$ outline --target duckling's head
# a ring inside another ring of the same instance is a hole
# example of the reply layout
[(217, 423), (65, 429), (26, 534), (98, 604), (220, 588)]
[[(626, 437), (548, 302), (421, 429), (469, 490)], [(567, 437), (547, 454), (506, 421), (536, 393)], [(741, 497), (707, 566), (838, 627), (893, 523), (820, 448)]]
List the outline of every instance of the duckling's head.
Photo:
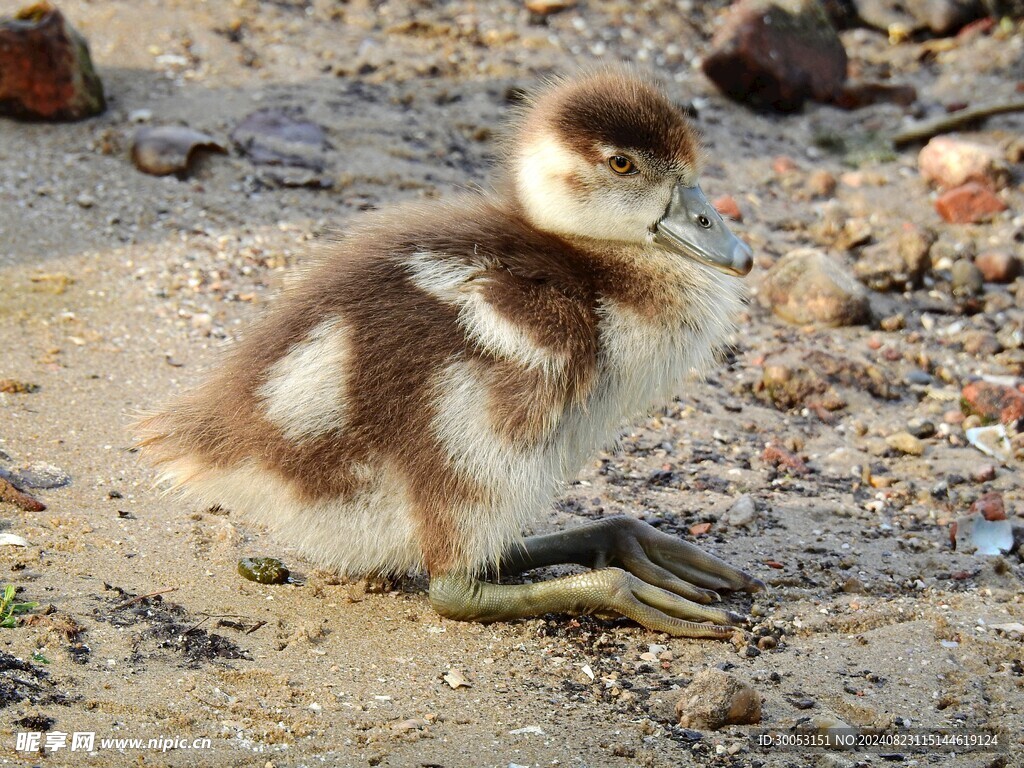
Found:
[(538, 229), (563, 236), (636, 244), (654, 244), (734, 274), (747, 274), (752, 264), (751, 249), (731, 233), (700, 190), (698, 179), (703, 151), (696, 133), (682, 113), (657, 86), (625, 71), (600, 71), (552, 85), (531, 103), (517, 127), (511, 158), (515, 190), (527, 218)]

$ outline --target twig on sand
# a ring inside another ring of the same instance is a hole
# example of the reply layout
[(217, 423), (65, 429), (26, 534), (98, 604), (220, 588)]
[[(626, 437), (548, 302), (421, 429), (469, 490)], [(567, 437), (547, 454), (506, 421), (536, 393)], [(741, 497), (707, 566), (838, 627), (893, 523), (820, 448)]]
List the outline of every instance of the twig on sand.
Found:
[(127, 607), (148, 598), (159, 596), (171, 592), (176, 591), (179, 587), (171, 587), (150, 593), (136, 596), (126, 600), (114, 606), (111, 610), (114, 611)]
[(7, 480), (0, 477), (0, 502), (8, 502), (14, 504), (24, 511), (36, 512), (43, 511), (47, 506), (34, 497), (20, 490)]
[(991, 116), (1014, 112), (1024, 111), (1024, 99), (1006, 101), (962, 110), (914, 125), (892, 137), (893, 144), (897, 147), (928, 139), (939, 134), (951, 131), (985, 119)]

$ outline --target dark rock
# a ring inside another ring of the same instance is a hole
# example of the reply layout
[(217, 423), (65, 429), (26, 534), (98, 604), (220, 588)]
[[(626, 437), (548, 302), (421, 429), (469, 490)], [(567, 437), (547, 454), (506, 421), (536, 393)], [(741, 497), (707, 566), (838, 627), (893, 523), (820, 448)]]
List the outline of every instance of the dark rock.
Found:
[(819, 0), (741, 0), (729, 10), (727, 19), (712, 41), (712, 49), (703, 62), (703, 71), (723, 92), (734, 99), (787, 112), (800, 109), (807, 99), (829, 103), (839, 97), (846, 74), (847, 55)]
[(933, 422), (927, 420), (915, 419), (908, 423), (908, 432), (915, 437), (921, 439), (927, 439), (933, 437), (936, 433), (936, 427)]
[(0, 18), (0, 115), (31, 120), (78, 120), (101, 113), (106, 108), (102, 84), (93, 67), (86, 42), (57, 9), (46, 2), (41, 2), (18, 11), (13, 18)]
[(792, 323), (837, 326), (855, 325), (867, 321), (869, 314), (869, 303), (866, 291), (838, 261), (815, 249), (798, 249), (785, 255), (769, 270), (760, 287), (760, 300), (782, 318)]

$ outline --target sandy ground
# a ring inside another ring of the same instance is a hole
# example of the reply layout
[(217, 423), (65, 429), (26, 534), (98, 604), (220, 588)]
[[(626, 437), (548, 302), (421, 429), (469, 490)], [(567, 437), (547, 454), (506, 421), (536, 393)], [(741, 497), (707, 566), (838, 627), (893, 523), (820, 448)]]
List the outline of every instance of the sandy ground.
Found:
[[(49, 613), (0, 634), (5, 686), (0, 708), (0, 760), (6, 764), (356, 766), (1018, 765), (1024, 725), (1022, 640), (989, 627), (1023, 619), (1020, 557), (985, 558), (950, 551), (947, 524), (984, 491), (1002, 491), (1009, 511), (1021, 509), (1020, 464), (999, 468), (993, 481), (970, 479), (989, 460), (965, 442), (958, 426), (927, 440), (924, 457), (901, 456), (883, 442), (916, 418), (941, 422), (970, 374), (1020, 375), (1020, 367), (963, 338), (1020, 334), (1022, 286), (988, 286), (979, 314), (959, 315), (944, 288), (873, 297), (879, 317), (904, 313), (905, 330), (794, 328), (752, 303), (732, 356), (706, 383), (680, 385), (681, 399), (628, 434), (619, 449), (596, 460), (537, 530), (614, 513), (632, 514), (691, 539), (690, 526), (712, 523), (698, 542), (772, 584), (770, 595), (728, 599), (729, 608), (754, 614), (753, 636), (772, 635), (759, 656), (728, 642), (674, 640), (623, 622), (558, 617), (489, 626), (443, 621), (431, 611), (419, 579), (396, 585), (343, 584), (228, 511), (199, 509), (153, 490), (154, 473), (136, 460), (126, 428), (135, 414), (196, 383), (271, 297), (288, 269), (366, 208), (485, 182), (511, 91), (586, 61), (635, 59), (662, 75), (681, 102), (693, 101), (713, 157), (703, 184), (710, 196), (732, 193), (746, 215), (738, 228), (759, 253), (753, 288), (779, 254), (814, 241), (826, 204), (780, 182), (771, 158), (788, 154), (804, 170), (850, 171), (851, 157), (820, 149), (825, 135), (856, 143), (902, 124), (906, 110), (884, 105), (849, 114), (817, 105), (798, 116), (757, 115), (721, 98), (694, 67), (723, 3), (588, 3), (538, 24), (515, 2), (189, 2), (185, 0), (73, 0), (61, 6), (88, 39), (112, 103), (103, 117), (72, 125), (0, 124), (0, 376), (39, 385), (35, 394), (0, 394), (0, 469), (44, 461), (70, 474), (70, 485), (34, 491), (49, 507), (40, 513), (0, 504), (3, 530), (27, 538), (30, 547), (0, 547), (0, 573)], [(764, 698), (764, 726), (783, 728), (813, 715), (861, 726), (999, 727), (1015, 742), (1010, 755), (817, 755), (759, 751), (747, 726), (700, 733), (675, 726), (673, 703), (696, 672), (717, 664), (749, 680)], [(296, 108), (327, 129), (326, 189), (282, 187), (237, 152), (203, 158), (187, 180), (143, 176), (126, 156), (133, 112), (149, 110), (151, 124), (184, 123), (225, 140), (242, 117), (265, 107)], [(938, 54), (861, 30), (843, 33), (857, 72), (916, 85), (921, 111), (985, 95), (1009, 97), (1021, 77), (1021, 36), (980, 36)], [(880, 240), (909, 220), (935, 227), (946, 249), (1019, 248), (1020, 221), (1011, 213), (984, 227), (942, 226), (909, 151), (868, 160), (834, 192), (843, 216), (865, 223)], [(764, 355), (780, 351), (832, 353), (851, 370), (876, 372), (892, 386), (892, 399), (877, 398), (851, 379), (836, 387), (848, 404), (825, 422), (811, 409), (778, 410), (755, 394)], [(112, 737), (212, 739), (209, 752), (129, 750), (16, 754), (15, 732), (44, 730)], [(298, 575), (297, 584), (264, 587), (238, 577), (237, 560), (254, 554), (280, 557)], [(730, 527), (719, 518), (741, 492), (753, 496), (759, 515), (749, 527)], [(771, 441), (804, 458), (811, 473), (775, 469), (763, 456)], [(997, 144), (1021, 132), (1024, 119), (1004, 116), (975, 135)], [(472, 685), (453, 689), (442, 678), (454, 669)], [(1014, 211), (1024, 210), (1020, 186), (1006, 196)]]

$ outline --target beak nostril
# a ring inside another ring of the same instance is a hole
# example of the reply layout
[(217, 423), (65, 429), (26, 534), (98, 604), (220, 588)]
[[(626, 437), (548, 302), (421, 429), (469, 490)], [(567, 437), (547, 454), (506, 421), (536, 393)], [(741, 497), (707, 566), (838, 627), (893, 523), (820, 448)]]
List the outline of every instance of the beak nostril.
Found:
[(697, 221), (700, 226), (706, 229), (710, 228), (712, 223), (710, 219), (705, 214), (701, 214), (697, 216)]

